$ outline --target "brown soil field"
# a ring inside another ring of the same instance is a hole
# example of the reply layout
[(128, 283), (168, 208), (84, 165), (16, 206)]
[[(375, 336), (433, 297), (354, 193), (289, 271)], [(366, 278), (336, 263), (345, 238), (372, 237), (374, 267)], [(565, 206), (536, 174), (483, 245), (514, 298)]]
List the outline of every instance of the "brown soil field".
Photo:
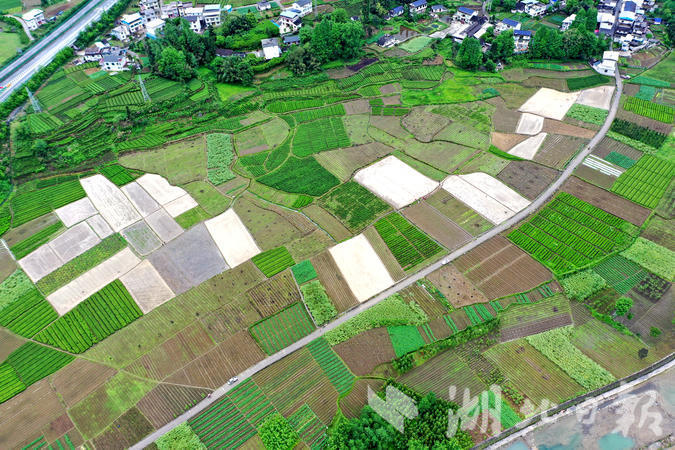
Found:
[(252, 305), (262, 318), (270, 316), (281, 310), (285, 307), (291, 304), (302, 300), (295, 281), (290, 270), (286, 270), (246, 292)]
[(508, 151), (516, 145), (524, 141), (528, 136), (519, 134), (511, 133), (491, 132), (491, 143), (501, 150)]
[(475, 249), (457, 259), (455, 264), (473, 284), (485, 294), (488, 299), (493, 299), (529, 290), (551, 279), (551, 274), (547, 269), (521, 250), (512, 244), (505, 237), (499, 236), (489, 240)]
[(563, 117), (563, 122), (564, 122), (571, 125), (596, 131), (596, 132), (602, 127), (599, 125), (593, 124), (577, 119), (572, 118), (568, 116)]
[(384, 327), (365, 331), (352, 338), (333, 347), (336, 353), (342, 358), (349, 368), (355, 375), (360, 376), (369, 375), (379, 364), (389, 363), (392, 359), (396, 358), (387, 329)]
[(128, 366), (126, 370), (141, 377), (162, 380), (179, 368), (201, 355), (209, 351), (215, 345), (199, 322), (195, 322), (179, 333), (153, 349)]
[(437, 287), (454, 307), (459, 308), (476, 303), (486, 303), (488, 300), (453, 264), (447, 264), (428, 275), (428, 279), (437, 286)]
[(262, 318), (257, 311), (251, 308), (247, 298), (237, 298), (236, 300), (200, 318), (201, 323), (212, 339), (219, 343), (241, 330), (245, 329)]
[(650, 214), (650, 210), (640, 206), (624, 198), (588, 183), (576, 177), (571, 177), (562, 185), (562, 190), (623, 219), (628, 221), (634, 225), (641, 226)]
[(108, 430), (93, 440), (96, 449), (104, 450), (122, 450), (130, 447), (151, 432), (155, 430), (146, 417), (136, 408), (132, 408), (126, 412), (112, 423)]
[(399, 105), (401, 104), (400, 95), (391, 95), (393, 96), (388, 96), (382, 98), (384, 105)]
[(358, 301), (347, 284), (332, 257), (327, 250), (312, 258), (311, 262), (317, 272), (319, 280), (326, 290), (327, 293), (335, 305), (338, 312), (343, 312), (358, 304)]
[(306, 207), (301, 210), (322, 229), (332, 237), (336, 241), (346, 240), (352, 236), (349, 230), (337, 219), (328, 212), (314, 203)]
[(238, 373), (260, 361), (265, 358), (264, 354), (259, 348), (256, 342), (246, 330), (242, 330), (231, 337), (218, 346), (221, 348), (222, 355), (224, 354), (232, 368)]
[[(655, 215), (650, 220), (646, 228), (642, 231), (641, 236), (653, 241), (675, 252), (675, 224), (673, 220), (667, 220)], [(0, 344), (2, 341), (0, 337)], [(0, 348), (2, 348), (1, 343)]]
[(567, 163), (589, 140), (571, 136), (555, 135), (548, 135), (545, 139), (542, 145), (533, 159), (534, 161), (547, 166), (562, 169)]
[(67, 406), (73, 406), (113, 376), (117, 372), (113, 368), (78, 358), (73, 362), (51, 376), (51, 383), (62, 399)]
[(472, 324), (466, 313), (462, 308), (458, 310), (452, 311), (449, 315), (457, 327), (458, 331), (462, 331)]
[(579, 326), (593, 319), (588, 310), (584, 304), (580, 302), (572, 301), (574, 302), (570, 302), (570, 308), (572, 316), (573, 321), (575, 326)]
[(380, 379), (359, 379), (356, 380), (352, 389), (348, 395), (340, 399), (340, 409), (347, 418), (354, 418), (359, 417), (363, 406), (368, 405), (368, 389), (369, 385), (374, 392), (378, 392), (384, 384), (384, 381)]
[(343, 181), (346, 181), (351, 178), (355, 171), (368, 165), (391, 152), (392, 148), (379, 142), (374, 142), (366, 144), (359, 145), (342, 149), (332, 150), (319, 153), (315, 155), (316, 160), (325, 168)]
[(156, 429), (173, 420), (178, 415), (184, 412), (187, 408), (203, 399), (211, 391), (207, 389), (197, 388), (166, 384), (160, 384), (151, 391), (137, 403), (137, 407)]
[(559, 121), (547, 118), (545, 118), (544, 121), (543, 132), (554, 134), (559, 134), (576, 137), (579, 137), (587, 139), (591, 139), (596, 134), (595, 131), (572, 125)]
[(443, 339), (448, 337), (452, 334), (452, 330), (448, 327), (443, 316), (438, 318), (430, 321), (429, 326), (432, 332), (437, 339)]
[(529, 161), (512, 161), (496, 177), (528, 199), (533, 200), (547, 188), (559, 175), (558, 171)]
[(65, 434), (75, 434), (74, 425), (67, 414), (68, 413), (64, 413), (64, 414), (52, 421), (49, 426), (44, 429), (44, 437), (47, 442), (53, 442)]
[(25, 340), (14, 335), (2, 328), (0, 328), (0, 361), (4, 361), (10, 353), (11, 353), (25, 342)]
[(457, 225), (442, 214), (435, 208), (424, 202), (418, 202), (402, 210), (403, 215), (407, 218), (423, 231), (449, 250), (453, 250), (459, 247), (471, 239), (471, 235)]
[(391, 84), (387, 84), (380, 87), (380, 91), (383, 95), (387, 95), (395, 93), (401, 92), (402, 88), (400, 84), (398, 83), (389, 83)]
[(587, 182), (600, 187), (607, 190), (610, 190), (616, 180), (616, 177), (604, 174), (587, 166), (583, 165), (580, 165), (574, 170), (573, 175)]
[(399, 294), (407, 301), (414, 301), (426, 312), (428, 317), (431, 318), (439, 317), (448, 312), (447, 308), (427, 292), (425, 288), (416, 283), (400, 291)]
[(307, 259), (324, 250), (335, 245), (335, 240), (327, 233), (323, 230), (317, 228), (312, 232), (300, 238), (286, 244), (287, 249), (294, 259), (296, 261), (301, 261)]
[(492, 117), (492, 122), (494, 127), (494, 131), (505, 133), (515, 133), (520, 116), (519, 112), (509, 109), (504, 101), (501, 97), (494, 97), (486, 101), (496, 107)]
[(47, 379), (42, 380), (28, 387), (25, 391), (0, 405), (0, 448), (6, 449), (19, 448), (31, 442), (44, 433), (43, 429), (66, 412), (55, 391), (51, 388)]
[(491, 85), (493, 87), (500, 93), (500, 97), (503, 99), (504, 103), (507, 107), (515, 110), (519, 108), (532, 96), (539, 90), (535, 87), (525, 87), (518, 83), (499, 83)]
[[(669, 342), (673, 342), (671, 337), (673, 332), (672, 323), (673, 304), (672, 297), (672, 284), (670, 290), (666, 292), (662, 298), (656, 303), (644, 314), (639, 319), (631, 328), (637, 331), (648, 343), (653, 344), (660, 341)], [(650, 335), (650, 331), (651, 327), (656, 327), (662, 330), (663, 334), (655, 338)]]
[(347, 115), (361, 114), (365, 114), (370, 113), (370, 106), (368, 100), (364, 99), (357, 99), (359, 100), (354, 100), (343, 103)]
[(593, 154), (598, 156), (604, 158), (612, 151), (622, 154), (634, 160), (638, 160), (643, 154), (642, 152), (616, 140), (606, 137), (601, 140), (601, 142), (593, 149)]
[(544, 87), (564, 92), (568, 91), (566, 80), (562, 78), (552, 78), (537, 76), (531, 76), (521, 82), (522, 85), (526, 87)]
[(377, 254), (389, 273), (395, 281), (399, 281), (405, 277), (405, 273), (375, 228), (371, 226), (366, 229), (363, 233), (371, 244), (374, 250)]
[(669, 134), (672, 128), (672, 124), (665, 123), (636, 114), (630, 111), (624, 110), (622, 106), (618, 111), (616, 116), (617, 118), (630, 121), (642, 126), (664, 134)]
[(263, 252), (299, 237), (304, 234), (306, 230), (299, 230), (295, 223), (288, 220), (286, 214), (280, 214), (277, 207), (269, 203), (263, 201), (255, 197), (247, 192), (237, 199), (233, 207)]
[(45, 215), (9, 230), (2, 236), (9, 248), (47, 227), (60, 221), (58, 217), (55, 213), (49, 213)]
[(625, 95), (630, 96), (634, 96), (638, 93), (640, 89), (640, 85), (627, 83), (629, 84), (624, 84), (622, 94)]
[(458, 200), (446, 191), (441, 188), (424, 201), (436, 209), (442, 214), (468, 232), (473, 236), (476, 236), (493, 227), (493, 225), (473, 210)]
[(17, 265), (8, 249), (4, 245), (0, 247), (0, 282), (4, 281), (8, 277), (17, 270)]
[(370, 116), (370, 125), (380, 129), (393, 136), (397, 138), (402, 139), (410, 136), (410, 133), (402, 127), (400, 117), (394, 116)]
[(437, 133), (451, 123), (450, 120), (443, 116), (426, 111), (424, 107), (414, 107), (410, 113), (403, 118), (402, 123), (404, 127), (414, 135), (419, 141), (426, 142), (430, 142)]
[(553, 329), (573, 324), (572, 323), (572, 319), (569, 313), (563, 313), (555, 316), (542, 319), (538, 321), (532, 322), (522, 325), (500, 329), (500, 339), (502, 342), (509, 341), (544, 332)]

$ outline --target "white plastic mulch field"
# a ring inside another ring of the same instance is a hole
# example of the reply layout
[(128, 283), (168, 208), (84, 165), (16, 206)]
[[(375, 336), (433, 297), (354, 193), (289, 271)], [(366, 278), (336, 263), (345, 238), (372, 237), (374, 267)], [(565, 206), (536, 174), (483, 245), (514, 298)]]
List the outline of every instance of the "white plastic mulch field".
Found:
[(585, 158), (582, 164), (593, 169), (598, 171), (606, 175), (615, 177), (619, 177), (625, 170), (619, 166), (613, 164), (595, 155), (592, 154)]
[(234, 210), (231, 208), (220, 215), (206, 221), (205, 222), (206, 227), (229, 267), (233, 268), (260, 253), (261, 251), (250, 233)]
[(20, 260), (19, 264), (29, 277), (35, 282), (57, 269), (69, 261), (98, 244), (102, 240), (86, 222), (82, 222), (67, 230), (59, 235), (50, 242), (46, 243)]
[(98, 212), (89, 199), (85, 197), (55, 210), (55, 212), (61, 221), (66, 227), (70, 227), (97, 214)]
[(393, 206), (397, 209), (402, 208), (433, 191), (438, 186), (437, 182), (427, 177), (406, 164), (394, 156), (389, 156), (359, 171), (353, 176), (356, 181)]
[(176, 217), (189, 210), (199, 205), (197, 203), (188, 193), (164, 205), (164, 209), (168, 212), (171, 217)]
[(615, 87), (610, 85), (606, 86), (600, 86), (584, 90), (580, 94), (576, 102), (577, 103), (588, 106), (602, 109), (609, 110), (612, 97)]
[(121, 188), (122, 192), (126, 195), (134, 206), (144, 218), (146, 217), (159, 209), (160, 205), (135, 181), (125, 185)]
[(80, 181), (88, 197), (102, 216), (115, 232), (118, 232), (124, 228), (141, 219), (141, 216), (121, 190), (101, 174), (86, 178), (80, 180)]
[(183, 233), (183, 229), (164, 209), (160, 209), (148, 216), (145, 220), (150, 227), (159, 237), (165, 243), (172, 240)]
[(508, 153), (525, 159), (532, 160), (545, 140), (547, 133), (540, 133), (535, 136), (533, 136), (518, 144), (509, 150)]
[(171, 185), (166, 179), (159, 175), (153, 174), (146, 174), (137, 179), (137, 183), (161, 205), (163, 206), (187, 194), (185, 190), (179, 187)]
[(106, 221), (98, 214), (87, 219), (86, 223), (95, 231), (98, 236), (102, 239), (109, 236), (113, 234), (112, 230)]
[(359, 302), (363, 302), (378, 293), (393, 285), (394, 281), (367, 238), (362, 234), (357, 236), (332, 247), (329, 251), (353, 293)]
[(534, 114), (526, 113), (521, 113), (519, 121), (517, 125), (516, 132), (520, 134), (535, 135), (541, 132), (544, 124), (544, 117), (539, 116)]
[(144, 260), (139, 264), (124, 275), (120, 279), (143, 312), (147, 313), (163, 303), (173, 298), (174, 294), (173, 292), (149, 260)]
[(484, 173), (479, 172), (465, 175), (450, 175), (443, 181), (442, 188), (493, 223), (498, 224), (511, 217), (527, 206), (530, 202), (500, 181)]
[(537, 92), (524, 103), (518, 111), (530, 113), (549, 118), (558, 120), (562, 120), (571, 106), (575, 103), (580, 93), (578, 92), (566, 93), (547, 88), (540, 88)]
[(91, 269), (48, 296), (47, 299), (59, 314), (63, 315), (81, 302), (100, 290), (108, 284), (124, 275), (139, 264), (140, 260), (129, 248), (125, 248), (107, 260)]

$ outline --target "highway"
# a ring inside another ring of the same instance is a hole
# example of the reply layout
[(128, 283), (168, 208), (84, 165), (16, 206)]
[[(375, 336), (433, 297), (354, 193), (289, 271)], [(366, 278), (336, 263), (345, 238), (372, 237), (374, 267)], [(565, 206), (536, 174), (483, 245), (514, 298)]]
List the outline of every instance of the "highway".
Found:
[[(623, 85), (618, 69), (615, 76), (616, 88), (608, 115), (602, 127), (583, 150), (569, 163), (560, 176), (541, 194), (529, 205), (511, 218), (481, 235), (473, 241), (452, 252), (447, 256), (414, 274), (410, 275), (374, 297), (359, 305), (334, 321), (316, 330), (307, 336), (245, 370), (238, 375), (239, 380), (243, 380), (257, 373), (288, 355), (296, 351), (364, 311), (372, 307), (391, 295), (411, 285), (441, 267), (512, 227), (536, 211), (547, 202), (571, 175), (575, 169), (592, 151), (597, 144), (605, 137), (617, 112)], [(141, 450), (172, 429), (186, 422), (217, 401), (236, 385), (230, 386), (226, 384), (218, 388), (208, 397), (187, 411), (134, 445), (131, 449)]]
[(8, 86), (0, 91), (0, 103), (5, 101), (12, 93), (26, 82), (41, 68), (50, 63), (57, 53), (74, 42), (81, 31), (85, 29), (89, 24), (98, 20), (102, 14), (113, 6), (117, 0), (90, 0), (90, 2), (28, 50), (19, 58), (14, 61), (0, 71), (0, 86)]

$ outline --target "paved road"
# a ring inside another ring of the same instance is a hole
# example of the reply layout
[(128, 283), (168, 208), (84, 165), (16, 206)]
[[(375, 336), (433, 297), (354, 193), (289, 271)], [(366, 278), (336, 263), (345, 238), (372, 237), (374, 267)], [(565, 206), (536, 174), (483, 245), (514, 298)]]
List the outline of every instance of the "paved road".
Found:
[(89, 3), (46, 36), (17, 59), (0, 71), (0, 86), (10, 86), (0, 90), (0, 103), (5, 101), (14, 91), (22, 86), (27, 81), (42, 67), (50, 63), (57, 53), (74, 42), (81, 31), (86, 28), (89, 24), (98, 20), (103, 12), (111, 8), (118, 0), (91, 0)]
[(30, 41), (33, 41), (34, 39), (26, 23), (22, 18), (8, 14), (4, 16), (7, 17), (12, 18), (16, 20), (22, 25), (23, 29)]
[[(555, 182), (526, 208), (511, 218), (480, 236), (475, 240), (454, 251), (444, 258), (398, 282), (388, 289), (351, 310), (344, 315), (284, 349), (250, 367), (238, 375), (239, 380), (243, 380), (257, 373), (288, 355), (302, 348), (315, 339), (375, 305), (391, 295), (411, 285), (439, 268), (471, 250), (502, 232), (512, 227), (545, 204), (571, 175), (573, 171), (605, 136), (616, 114), (618, 107), (623, 84), (617, 70), (616, 79), (617, 88), (613, 98), (607, 118), (602, 127), (585, 148), (570, 162), (561, 175)], [(180, 416), (146, 437), (130, 449), (142, 449), (149, 445), (162, 435), (185, 422), (207, 408), (227, 393), (233, 386), (223, 385), (217, 389), (208, 397)]]

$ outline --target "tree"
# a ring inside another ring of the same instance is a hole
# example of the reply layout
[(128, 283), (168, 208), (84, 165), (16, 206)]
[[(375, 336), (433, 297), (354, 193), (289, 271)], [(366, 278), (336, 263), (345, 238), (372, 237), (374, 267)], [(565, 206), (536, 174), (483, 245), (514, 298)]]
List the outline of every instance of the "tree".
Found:
[(460, 67), (470, 70), (476, 70), (482, 65), (482, 51), (480, 42), (475, 37), (469, 37), (464, 39), (460, 47), (457, 55), (456, 62)]
[(506, 60), (512, 57), (515, 49), (515, 44), (512, 29), (504, 31), (494, 38), (489, 54), (494, 60)]
[(651, 326), (650, 329), (650, 335), (653, 337), (657, 337), (662, 334), (662, 331), (657, 327)]
[(157, 61), (157, 70), (160, 75), (166, 78), (179, 81), (187, 80), (193, 77), (193, 69), (188, 64), (187, 59), (183, 51), (171, 47), (167, 47), (162, 50), (160, 57)]
[(359, 55), (364, 42), (365, 34), (361, 23), (348, 21), (344, 23), (335, 23), (330, 16), (326, 16), (311, 30), (304, 27), (301, 31), (301, 41), (309, 43), (309, 49), (319, 64), (338, 59), (351, 59)]
[(488, 59), (485, 63), (485, 70), (489, 72), (495, 72), (496, 70), (496, 66), (495, 62), (491, 59)]
[(254, 73), (250, 63), (248, 60), (237, 56), (232, 56), (224, 58), (215, 58), (211, 66), (216, 73), (217, 81), (225, 83), (239, 83), (244, 85), (248, 85), (252, 84), (254, 77)]
[(331, 17), (334, 22), (337, 23), (345, 23), (347, 22), (349, 18), (345, 9), (343, 8), (337, 8), (331, 13)]
[(597, 8), (589, 8), (587, 12), (586, 23), (586, 30), (592, 32), (596, 31), (597, 25), (597, 12), (598, 14)]
[(565, 55), (565, 50), (563, 47), (563, 41), (562, 34), (556, 30), (545, 27), (543, 27), (535, 33), (531, 41), (529, 48), (531, 57), (535, 59), (562, 59)]
[(623, 316), (632, 308), (633, 304), (633, 299), (626, 297), (621, 297), (616, 301), (615, 306), (615, 311), (618, 316)]
[(312, 54), (303, 46), (294, 46), (288, 53), (286, 60), (289, 69), (296, 75), (302, 75), (313, 72), (319, 69), (320, 66)]

